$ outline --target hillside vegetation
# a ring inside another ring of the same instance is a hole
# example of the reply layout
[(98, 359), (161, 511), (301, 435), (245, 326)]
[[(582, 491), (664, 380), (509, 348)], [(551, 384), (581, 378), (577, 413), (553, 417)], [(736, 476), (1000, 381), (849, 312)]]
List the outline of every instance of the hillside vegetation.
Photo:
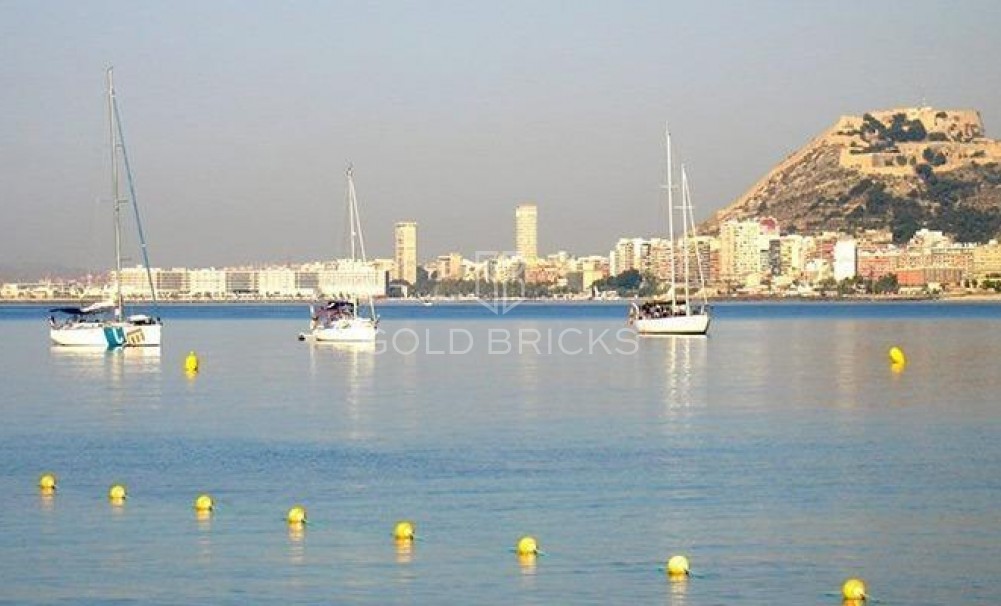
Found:
[(1001, 143), (984, 137), (979, 113), (970, 110), (945, 111), (928, 108), (910, 108), (843, 117), (832, 127), (786, 159), (736, 201), (713, 216), (700, 230), (704, 233), (717, 233), (720, 223), (732, 219), (742, 220), (766, 216), (776, 217), (784, 233), (809, 233), (828, 231), (855, 233), (870, 229), (891, 229), (896, 242), (905, 242), (920, 228), (940, 230), (963, 242), (985, 242), (1001, 232)]

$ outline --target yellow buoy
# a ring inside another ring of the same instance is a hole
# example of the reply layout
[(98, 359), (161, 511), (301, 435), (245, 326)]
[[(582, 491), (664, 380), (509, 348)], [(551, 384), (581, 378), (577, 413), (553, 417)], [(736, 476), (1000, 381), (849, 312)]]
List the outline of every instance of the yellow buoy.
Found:
[(197, 356), (194, 351), (190, 351), (185, 360), (184, 365), (186, 373), (194, 373), (198, 372), (199, 368), (199, 361)]
[(850, 578), (843, 583), (842, 591), (843, 597), (847, 600), (865, 600), (867, 597), (866, 586), (862, 580), (855, 578)]
[(666, 570), (669, 575), (676, 576), (687, 576), (690, 572), (688, 559), (682, 555), (675, 555), (669, 559), (666, 566)]
[(201, 512), (211, 512), (214, 508), (214, 502), (210, 495), (206, 494), (201, 494), (194, 500), (194, 510)]
[(38, 484), (39, 488), (45, 491), (54, 491), (57, 485), (57, 481), (56, 476), (52, 473), (46, 472), (41, 475), (39, 479)]
[(289, 509), (287, 515), (287, 522), (291, 525), (300, 525), (306, 523), (307, 520), (306, 515), (306, 509), (300, 505), (296, 505)]
[(519, 555), (533, 555), (538, 554), (538, 547), (536, 539), (530, 536), (525, 536), (520, 538), (516, 547), (516, 553)]
[(906, 358), (902, 350), (898, 347), (895, 346), (890, 348), (889, 353), (889, 357), (892, 364), (897, 365), (902, 365), (906, 363)]
[(415, 537), (415, 531), (413, 523), (409, 521), (399, 521), (394, 528), (393, 536), (398, 541), (412, 541)]
[(109, 499), (113, 501), (121, 501), (125, 499), (127, 495), (127, 492), (125, 486), (121, 484), (115, 484), (110, 487), (108, 494)]

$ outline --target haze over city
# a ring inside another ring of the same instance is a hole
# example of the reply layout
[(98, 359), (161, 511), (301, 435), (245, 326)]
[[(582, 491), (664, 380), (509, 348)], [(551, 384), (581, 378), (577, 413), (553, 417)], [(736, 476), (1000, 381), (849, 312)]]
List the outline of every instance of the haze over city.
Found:
[(417, 220), (422, 258), (446, 251), (512, 250), (514, 207), (529, 200), (539, 206), (539, 253), (565, 249), (578, 254), (606, 253), (618, 237), (663, 232), (663, 126), (670, 120), (676, 153), (690, 174), (698, 216), (703, 217), (731, 202), (777, 162), (845, 114), (917, 104), (980, 109), (990, 137), (1001, 133), (1001, 72), (996, 66), (1001, 6), (994, 2), (921, 2), (874, 6), (867, 2), (557, 3), (303, 3), (227, 2), (133, 3), (0, 3), (0, 202), (4, 217), (0, 264), (106, 269), (111, 260), (105, 68), (114, 64), (118, 95), (154, 266), (201, 266), (322, 259), (344, 254), (344, 167), (353, 162), (369, 256), (392, 256), (394, 223)]

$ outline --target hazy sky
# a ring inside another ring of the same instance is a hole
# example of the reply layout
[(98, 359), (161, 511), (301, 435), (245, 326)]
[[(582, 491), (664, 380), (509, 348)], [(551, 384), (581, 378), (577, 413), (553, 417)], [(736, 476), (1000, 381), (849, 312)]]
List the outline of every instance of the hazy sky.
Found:
[(528, 200), (539, 204), (541, 252), (606, 253), (620, 235), (653, 235), (663, 230), (663, 123), (671, 121), (676, 157), (686, 162), (700, 218), (731, 202), (772, 166), (846, 113), (917, 104), (981, 110), (989, 135), (1001, 136), (1001, 1), (677, 2), (554, 1), (452, 2), (93, 2), (0, 1), (0, 261), (106, 268), (112, 261), (104, 69), (112, 64), (154, 266), (202, 266), (325, 259), (343, 253), (344, 167), (352, 161), (370, 256), (391, 256), (393, 223), (404, 219), (419, 221), (420, 256), (513, 248), (514, 206)]

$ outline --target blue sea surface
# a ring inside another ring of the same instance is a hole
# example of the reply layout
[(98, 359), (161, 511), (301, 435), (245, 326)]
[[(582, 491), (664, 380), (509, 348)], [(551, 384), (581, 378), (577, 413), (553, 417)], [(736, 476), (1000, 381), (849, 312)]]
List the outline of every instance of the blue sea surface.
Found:
[[(1001, 305), (952, 303), (724, 303), (716, 305), (709, 338), (638, 338), (624, 325), (628, 302), (609, 304), (521, 304), (510, 309), (469, 304), (380, 305), (380, 340), (371, 348), (298, 342), (308, 320), (305, 305), (163, 305), (164, 346), (157, 350), (84, 351), (49, 347), (44, 306), (0, 306), (0, 462), (0, 602), (12, 604), (351, 603), (378, 604), (840, 604), (839, 588), (847, 577), (862, 577), (880, 604), (1001, 604), (1001, 374)], [(687, 555), (694, 574), (686, 581), (669, 581), (663, 566), (674, 553)], [(419, 538), (408, 550), (393, 543), (392, 528), (401, 519), (414, 520)], [(520, 535), (535, 535), (545, 555), (522, 561), (512, 551)], [(198, 520), (191, 504), (202, 491), (213, 494), (218, 506), (209, 520)], [(309, 522), (302, 531), (288, 528), (284, 513), (296, 503), (307, 507)], [(115, 481), (127, 484), (130, 496), (121, 508), (107, 502), (107, 489)], [(37, 478), (53, 470), (60, 480), (55, 497), (39, 495)], [(893, 369), (886, 354), (892, 345), (906, 352), (906, 366)], [(202, 371), (185, 376), (184, 357), (196, 351)]]

